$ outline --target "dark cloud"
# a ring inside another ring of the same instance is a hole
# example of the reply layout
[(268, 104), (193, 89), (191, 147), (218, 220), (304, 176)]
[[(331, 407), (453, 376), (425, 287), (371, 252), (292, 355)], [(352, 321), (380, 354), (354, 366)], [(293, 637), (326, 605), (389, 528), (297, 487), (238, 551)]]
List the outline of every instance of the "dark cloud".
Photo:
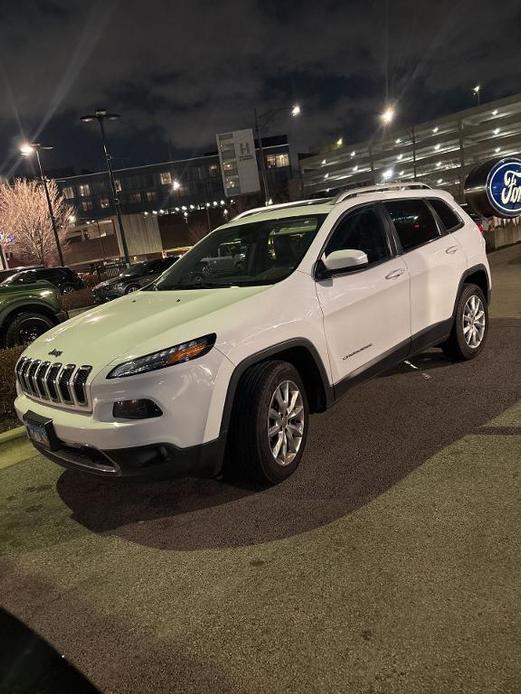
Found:
[[(303, 117), (292, 121), (283, 117), (273, 124), (272, 131), (287, 131), (299, 148), (316, 146), (342, 134), (347, 141), (355, 141), (371, 132), (385, 97), (385, 0), (356, 0), (309, 2), (305, 0), (150, 0), (146, 1), (3, 0), (0, 8), (0, 172), (6, 173), (17, 163), (15, 138), (37, 136), (56, 145), (49, 164), (95, 167), (99, 162), (95, 132), (77, 123), (79, 114), (105, 104), (125, 115), (111, 130), (117, 163), (140, 163), (175, 154), (188, 155), (213, 147), (215, 132), (251, 126), (253, 104), (265, 109), (298, 101), (303, 105)], [(518, 90), (518, 52), (521, 14), (518, 0), (489, 1), (485, 0), (389, 0), (389, 70), (391, 94), (398, 102), (402, 121), (424, 119), (472, 104), (471, 86), (479, 80), (484, 100), (495, 98)]]

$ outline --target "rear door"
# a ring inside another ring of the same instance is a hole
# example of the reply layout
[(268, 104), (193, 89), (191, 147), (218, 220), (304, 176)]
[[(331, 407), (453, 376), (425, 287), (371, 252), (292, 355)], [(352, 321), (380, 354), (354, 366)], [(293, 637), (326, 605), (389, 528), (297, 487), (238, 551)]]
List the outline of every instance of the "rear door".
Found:
[(348, 212), (339, 221), (325, 247), (324, 256), (339, 249), (356, 249), (364, 251), (368, 257), (369, 263), (367, 267), (316, 282), (317, 294), (324, 317), (324, 326), (334, 383), (364, 370), (401, 346), (404, 358), (408, 352), (410, 332), (409, 276), (403, 259), (397, 256), (388, 232), (386, 217), (377, 205), (365, 205)]
[(388, 213), (393, 224), (403, 259), (410, 275), (411, 306), (411, 329), (413, 338), (417, 338), (419, 333), (438, 330), (443, 333), (452, 315), (459, 283), (467, 263), (461, 244), (453, 234), (447, 234), (442, 230), (429, 204), (421, 198), (404, 199), (385, 202), (384, 206)]

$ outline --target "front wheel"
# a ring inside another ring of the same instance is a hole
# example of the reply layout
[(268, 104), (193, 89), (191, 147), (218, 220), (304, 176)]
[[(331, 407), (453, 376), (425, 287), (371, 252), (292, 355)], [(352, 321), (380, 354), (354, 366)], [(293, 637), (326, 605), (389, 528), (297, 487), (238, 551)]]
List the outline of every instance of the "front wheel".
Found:
[(473, 284), (464, 285), (459, 298), (454, 321), (450, 337), (442, 346), (443, 351), (451, 358), (459, 360), (469, 360), (474, 358), (480, 353), (484, 346), (488, 332), (488, 308), (485, 296), (481, 288)]
[(232, 426), (230, 433), (230, 448), (235, 468), (262, 483), (275, 484), (289, 477), (299, 465), (305, 448), (308, 428), (309, 410), (305, 389), (298, 372), (291, 364), (281, 361), (268, 361), (253, 366), (246, 372), (239, 383), (237, 396), (234, 407)]
[(25, 312), (17, 315), (9, 324), (5, 333), (5, 347), (13, 347), (19, 345), (28, 345), (37, 338), (55, 325), (51, 319), (42, 314)]

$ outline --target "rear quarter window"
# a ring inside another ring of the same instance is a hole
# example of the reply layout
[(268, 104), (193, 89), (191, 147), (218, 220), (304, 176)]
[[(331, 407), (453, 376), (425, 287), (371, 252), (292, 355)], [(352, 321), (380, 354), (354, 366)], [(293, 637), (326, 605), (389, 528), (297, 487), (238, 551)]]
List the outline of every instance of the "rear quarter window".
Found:
[(438, 198), (439, 199), (429, 199), (429, 202), (434, 209), (442, 223), (445, 229), (445, 231), (450, 232), (461, 226), (462, 222), (461, 218), (456, 213), (446, 202)]

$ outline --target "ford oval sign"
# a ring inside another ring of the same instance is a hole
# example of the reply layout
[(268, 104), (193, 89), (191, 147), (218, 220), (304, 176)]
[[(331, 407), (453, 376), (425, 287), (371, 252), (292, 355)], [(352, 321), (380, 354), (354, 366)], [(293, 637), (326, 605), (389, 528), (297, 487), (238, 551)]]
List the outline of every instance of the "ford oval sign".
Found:
[(521, 160), (508, 160), (499, 162), (489, 172), (487, 184), (487, 191), (491, 204), (497, 209), (499, 213), (511, 217), (521, 214)]
[(521, 159), (514, 158), (489, 160), (475, 168), (468, 176), (465, 183), (465, 194), (468, 202), (478, 213), (486, 217), (495, 216), (505, 218), (515, 217), (521, 214)]

